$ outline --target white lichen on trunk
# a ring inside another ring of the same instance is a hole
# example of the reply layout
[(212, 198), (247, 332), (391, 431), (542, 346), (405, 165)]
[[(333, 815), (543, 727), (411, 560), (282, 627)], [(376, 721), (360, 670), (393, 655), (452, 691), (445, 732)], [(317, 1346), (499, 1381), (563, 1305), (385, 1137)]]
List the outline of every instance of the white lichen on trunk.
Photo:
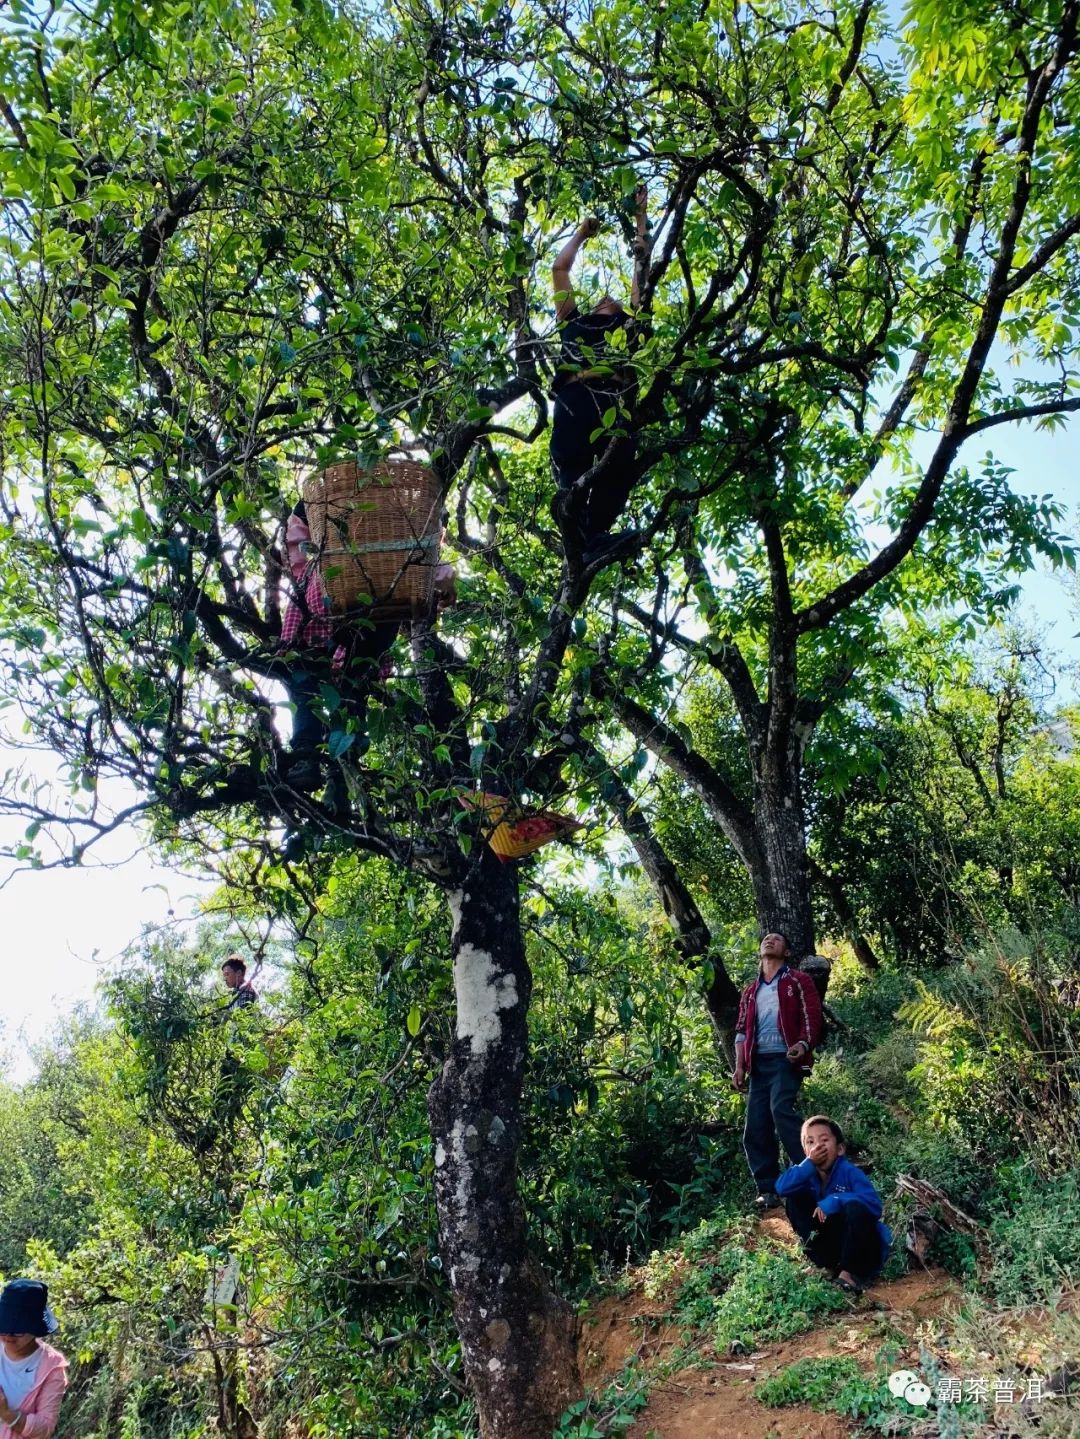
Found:
[[(459, 943), (454, 963), (457, 1020), (456, 1031), (459, 1038), (470, 1040), (473, 1055), (479, 1057), (499, 1039), (501, 1031), (500, 1012), (513, 1008), (518, 1002), (516, 978), (511, 974), (500, 974), (490, 953), (469, 943)], [(455, 938), (459, 935), (462, 923), (462, 912), (471, 897), (466, 892), (452, 891), (448, 896), (448, 903), (451, 911)]]
[(459, 890), (452, 890), (447, 893), (447, 901), (452, 917), (452, 932), (455, 936), (460, 928), (463, 904), (469, 900), (469, 894)]
[(457, 1006), (457, 1036), (470, 1041), (474, 1056), (480, 1056), (501, 1037), (500, 1012), (513, 1008), (518, 1002), (517, 984), (513, 974), (499, 974), (489, 952), (465, 943), (459, 949), (455, 959), (455, 987)]
[(470, 1133), (476, 1135), (476, 1129), (457, 1119), (449, 1137), (449, 1153), (443, 1149), (443, 1164), (450, 1160), (454, 1188), (447, 1192), (449, 1212), (443, 1217), (453, 1225), (453, 1240), (458, 1251), (456, 1263), (450, 1266), (451, 1285), (455, 1283), (459, 1273), (476, 1274), (480, 1267), (480, 1256), (472, 1247), (478, 1235), (475, 1214), (472, 1159), (470, 1153)]

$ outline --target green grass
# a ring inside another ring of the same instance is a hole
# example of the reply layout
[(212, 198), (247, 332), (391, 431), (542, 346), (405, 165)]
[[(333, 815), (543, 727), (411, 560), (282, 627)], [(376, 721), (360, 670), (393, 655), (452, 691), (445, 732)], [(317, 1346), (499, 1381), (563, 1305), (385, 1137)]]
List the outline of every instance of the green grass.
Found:
[[(916, 1409), (888, 1389), (888, 1368), (882, 1367), (884, 1355), (879, 1352), (876, 1372), (867, 1375), (851, 1357), (805, 1358), (756, 1384), (755, 1398), (769, 1409), (804, 1404), (818, 1410), (836, 1413), (859, 1423), (859, 1433), (874, 1432), (890, 1436), (905, 1434), (932, 1423), (941, 1439), (972, 1439), (983, 1430), (987, 1415), (985, 1409), (967, 1404)], [(921, 1368), (928, 1384), (936, 1380), (933, 1363), (924, 1352)]]
[(789, 1338), (812, 1329), (817, 1317), (845, 1311), (850, 1305), (844, 1295), (819, 1274), (787, 1252), (767, 1243), (748, 1249), (744, 1235), (727, 1233), (727, 1241), (714, 1248), (721, 1236), (710, 1226), (704, 1225), (684, 1242), (683, 1251), (695, 1260), (695, 1266), (680, 1287), (673, 1303), (673, 1317), (688, 1328), (711, 1331), (717, 1348), (723, 1351), (748, 1349), (762, 1343)]
[(803, 1358), (777, 1374), (757, 1383), (755, 1394), (760, 1403), (771, 1408), (805, 1404), (821, 1411), (829, 1411), (860, 1422), (868, 1429), (891, 1435), (906, 1432), (918, 1420), (925, 1420), (926, 1411), (916, 1411), (901, 1398), (897, 1398), (890, 1393), (884, 1372), (865, 1374), (854, 1359), (847, 1357)]
[(718, 1350), (749, 1349), (762, 1343), (783, 1340), (810, 1330), (818, 1316), (845, 1311), (850, 1307), (847, 1298), (821, 1275), (810, 1271), (796, 1259), (763, 1247), (749, 1253), (742, 1251), (738, 1268), (730, 1284), (718, 1298), (713, 1319), (714, 1338)]

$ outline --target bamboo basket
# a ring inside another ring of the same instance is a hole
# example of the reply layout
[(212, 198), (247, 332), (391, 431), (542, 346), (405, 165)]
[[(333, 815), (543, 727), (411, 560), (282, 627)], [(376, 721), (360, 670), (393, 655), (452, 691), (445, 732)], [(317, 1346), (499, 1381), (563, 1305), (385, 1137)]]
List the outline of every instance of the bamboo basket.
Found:
[(459, 793), (460, 801), (466, 809), (481, 811), (485, 823), (484, 838), (497, 857), (504, 863), (525, 857), (546, 843), (569, 836), (582, 827), (579, 822), (551, 811), (542, 811), (526, 814), (505, 797), (486, 793)]
[(312, 543), (319, 558), (321, 576), (332, 609), (339, 613), (361, 608), (380, 617), (405, 619), (430, 607), (441, 539), (440, 488), (432, 470), (410, 460), (389, 460), (363, 468), (352, 462), (338, 464), (308, 478), (304, 486), (304, 499)]

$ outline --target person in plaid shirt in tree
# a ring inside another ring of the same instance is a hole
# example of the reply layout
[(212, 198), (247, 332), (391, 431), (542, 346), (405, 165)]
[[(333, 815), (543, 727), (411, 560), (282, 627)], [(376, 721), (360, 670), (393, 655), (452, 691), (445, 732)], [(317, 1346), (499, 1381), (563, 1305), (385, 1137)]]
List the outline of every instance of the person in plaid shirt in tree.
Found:
[(318, 751), (329, 735), (328, 694), (324, 694), (323, 686), (342, 691), (342, 701), (362, 727), (371, 682), (377, 677), (385, 678), (390, 668), (386, 655), (398, 635), (399, 621), (376, 622), (353, 618), (344, 624), (332, 614), (316, 558), (312, 553), (305, 506), (302, 500), (294, 506), (286, 525), (286, 547), (291, 578), (289, 602), (284, 615), (279, 650), (296, 654), (296, 662), (290, 665), (285, 682), (294, 713), (288, 781), (297, 788), (313, 791), (320, 781)]
[[(279, 648), (283, 652), (294, 652), (298, 660), (290, 667), (285, 682), (294, 713), (288, 779), (293, 786), (307, 791), (317, 788), (320, 778), (318, 751), (329, 735), (329, 720), (323, 686), (342, 693), (341, 698), (362, 731), (371, 682), (389, 677), (393, 666), (388, 653), (400, 629), (399, 620), (378, 622), (353, 616), (344, 622), (333, 614), (312, 546), (304, 501), (299, 500), (288, 517), (285, 540), (291, 578), (289, 603), (284, 614)], [(434, 585), (438, 609), (455, 603), (455, 570), (444, 562), (435, 568)], [(360, 752), (367, 744), (361, 735)]]

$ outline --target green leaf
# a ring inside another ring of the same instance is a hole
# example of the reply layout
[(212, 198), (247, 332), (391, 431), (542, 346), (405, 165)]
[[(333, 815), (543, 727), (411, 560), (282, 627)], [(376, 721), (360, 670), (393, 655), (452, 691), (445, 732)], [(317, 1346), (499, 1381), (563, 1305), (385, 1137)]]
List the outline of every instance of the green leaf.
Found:
[(357, 735), (355, 731), (334, 730), (330, 734), (327, 741), (327, 750), (332, 758), (339, 759), (343, 756), (352, 748), (356, 741)]

